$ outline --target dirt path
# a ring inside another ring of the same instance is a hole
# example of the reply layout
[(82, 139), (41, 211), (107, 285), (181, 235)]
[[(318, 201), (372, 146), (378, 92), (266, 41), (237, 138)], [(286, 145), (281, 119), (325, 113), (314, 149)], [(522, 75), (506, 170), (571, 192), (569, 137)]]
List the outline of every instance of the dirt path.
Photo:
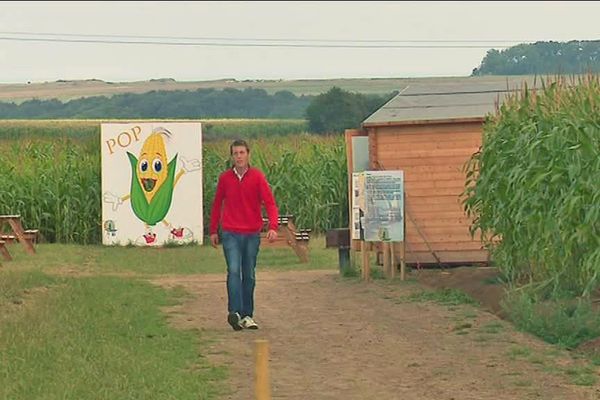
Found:
[(184, 304), (169, 310), (173, 323), (182, 327), (195, 327), (216, 338), (210, 345), (207, 356), (212, 363), (229, 366), (231, 377), (228, 381), (231, 390), (226, 399), (245, 400), (254, 399), (253, 387), (254, 371), (253, 347), (255, 339), (264, 338), (270, 341), (270, 370), (273, 399), (400, 399), (404, 400), (529, 399), (555, 399), (584, 400), (600, 399), (600, 386), (578, 386), (570, 383), (566, 370), (576, 368), (575, 362), (566, 354), (530, 336), (516, 332), (509, 324), (488, 312), (465, 305), (450, 308), (428, 302), (411, 302), (406, 300), (407, 295), (420, 289), (417, 284), (388, 283), (384, 280), (368, 283), (341, 279), (335, 271), (301, 271), (297, 272), (259, 272), (257, 278), (255, 319), (260, 324), (260, 330), (235, 332), (226, 323), (226, 296), (224, 275), (206, 275), (165, 277), (152, 282), (167, 287), (182, 286), (193, 294)]

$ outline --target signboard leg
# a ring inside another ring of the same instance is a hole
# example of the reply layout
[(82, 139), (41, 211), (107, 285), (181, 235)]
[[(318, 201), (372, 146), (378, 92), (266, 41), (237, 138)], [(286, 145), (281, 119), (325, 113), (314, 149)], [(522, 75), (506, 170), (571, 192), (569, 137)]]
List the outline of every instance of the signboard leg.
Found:
[(395, 248), (395, 242), (391, 242), (390, 245), (390, 249), (391, 269), (391, 276), (390, 274), (392, 281), (395, 277), (396, 271), (396, 267)]
[(384, 275), (387, 279), (391, 277), (390, 264), (390, 243), (388, 242), (382, 242), (383, 264), (383, 269)]
[(405, 242), (403, 241), (401, 242), (400, 243), (400, 260), (401, 274), (400, 272), (401, 280), (404, 281), (405, 279)]
[(363, 280), (368, 281), (370, 280), (370, 269), (369, 256), (368, 243), (365, 241), (361, 241), (362, 264), (362, 276)]

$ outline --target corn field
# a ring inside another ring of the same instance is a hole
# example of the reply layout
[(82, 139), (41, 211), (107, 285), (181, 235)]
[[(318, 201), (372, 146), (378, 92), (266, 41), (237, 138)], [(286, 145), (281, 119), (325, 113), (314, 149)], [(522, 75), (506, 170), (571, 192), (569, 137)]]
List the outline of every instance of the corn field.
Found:
[[(43, 240), (50, 242), (96, 244), (101, 242), (101, 185), (99, 127), (77, 134), (77, 122), (67, 121), (68, 127), (67, 134), (60, 135), (60, 122), (50, 126), (55, 135), (43, 131), (41, 124), (26, 131), (25, 138), (0, 138), (0, 186), (0, 214), (21, 214), (26, 228), (40, 229)], [(347, 179), (344, 137), (317, 137), (307, 133), (250, 140), (252, 164), (264, 171), (272, 187), (281, 213), (296, 215), (297, 226), (320, 232), (333, 227), (347, 226)], [(204, 142), (203, 153), (204, 228), (208, 230), (210, 209), (219, 174), (229, 166), (229, 139)], [(10, 126), (12, 134), (17, 137), (18, 127)], [(90, 126), (81, 120), (79, 128)], [(24, 126), (31, 126), (27, 121), (23, 121)]]
[[(100, 123), (105, 122), (132, 122), (132, 120), (123, 121), (119, 120), (0, 120), (0, 140), (5, 139), (38, 139), (43, 138), (50, 139), (63, 138), (82, 139), (99, 138), (100, 132)], [(252, 139), (262, 137), (294, 135), (307, 130), (307, 121), (299, 119), (211, 119), (199, 121), (203, 123), (203, 141), (238, 138)], [(182, 118), (176, 121), (187, 121)]]
[(0, 168), (3, 172), (0, 176), (0, 185), (4, 188), (0, 192), (0, 213), (5, 214), (21, 214), (26, 227), (39, 229), (43, 239), (52, 242), (75, 243), (99, 243), (101, 238), (100, 226), (101, 210), (100, 198), (101, 194), (100, 179), (100, 151), (89, 144), (79, 144), (68, 139), (56, 141), (14, 141), (3, 141), (0, 145)]
[(497, 265), (511, 281), (532, 289), (541, 296), (554, 297), (566, 294), (588, 296), (600, 286), (600, 87), (598, 77), (591, 76), (575, 81), (560, 80), (545, 84), (543, 90), (533, 91), (525, 88), (518, 94), (505, 101), (496, 115), (489, 118), (484, 127), (483, 145), (480, 152), (473, 156), (468, 167), (465, 208), (474, 219), (473, 230), (480, 230), (492, 250)]
[[(299, 227), (312, 229), (317, 232), (323, 232), (331, 227), (348, 227), (348, 198), (345, 144), (342, 136), (328, 137), (319, 137), (305, 134), (286, 138), (250, 140), (250, 163), (264, 172), (273, 190), (281, 214), (292, 214), (296, 216), (296, 223)], [(205, 221), (208, 221), (208, 215), (219, 174), (229, 166), (229, 140), (205, 144), (203, 156), (204, 170), (204, 203)]]

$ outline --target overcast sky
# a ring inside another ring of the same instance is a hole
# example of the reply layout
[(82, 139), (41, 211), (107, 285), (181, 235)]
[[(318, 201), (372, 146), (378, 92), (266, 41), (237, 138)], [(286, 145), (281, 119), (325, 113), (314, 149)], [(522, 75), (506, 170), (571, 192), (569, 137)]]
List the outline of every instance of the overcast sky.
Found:
[[(247, 79), (272, 79), (389, 77), (468, 76), (491, 47), (512, 45), (518, 42), (585, 40), (600, 40), (600, 2), (559, 2), (167, 2), (2, 2), (0, 14), (0, 83), (53, 81), (59, 79), (100, 79), (108, 81), (126, 81), (171, 78), (181, 81), (209, 80), (222, 78)], [(93, 41), (153, 41), (154, 44), (97, 43)], [(194, 43), (190, 45), (175, 45), (171, 43)], [(450, 45), (454, 48), (431, 48)], [(477, 46), (473, 48), (460, 48), (456, 46)], [(62, 40), (84, 40), (76, 43)]]

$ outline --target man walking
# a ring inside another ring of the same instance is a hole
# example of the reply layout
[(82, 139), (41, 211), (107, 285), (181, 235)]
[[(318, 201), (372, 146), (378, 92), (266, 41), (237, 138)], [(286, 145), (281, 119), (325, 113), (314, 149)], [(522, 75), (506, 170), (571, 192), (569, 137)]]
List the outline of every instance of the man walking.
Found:
[(216, 248), (219, 242), (218, 227), (221, 226), (221, 240), (227, 265), (228, 314), (227, 320), (234, 330), (249, 329), (259, 329), (253, 318), (254, 306), (255, 272), (256, 263), (260, 242), (260, 234), (263, 224), (261, 209), (264, 204), (269, 221), (267, 239), (272, 242), (277, 238), (278, 210), (273, 194), (263, 173), (259, 170), (249, 165), (250, 148), (244, 140), (236, 140), (229, 147), (234, 167), (220, 174), (211, 211), (210, 230), (210, 239), (212, 246)]

